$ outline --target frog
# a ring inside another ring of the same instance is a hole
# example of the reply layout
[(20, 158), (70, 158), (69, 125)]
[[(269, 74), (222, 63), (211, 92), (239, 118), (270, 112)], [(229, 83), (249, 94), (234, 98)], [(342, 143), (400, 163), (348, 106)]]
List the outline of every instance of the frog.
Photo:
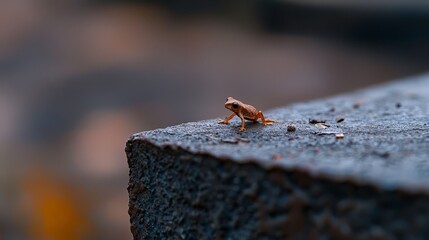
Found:
[(246, 131), (245, 124), (245, 120), (249, 120), (254, 122), (258, 122), (259, 117), (260, 118), (264, 126), (269, 125), (270, 125), (275, 122), (275, 120), (267, 119), (263, 115), (262, 111), (258, 111), (254, 106), (247, 104), (235, 99), (232, 97), (228, 97), (224, 106), (228, 109), (233, 112), (230, 116), (225, 119), (219, 121), (218, 123), (221, 124), (229, 124), (229, 122), (233, 117), (238, 116), (241, 120), (241, 128), (238, 130), (242, 132)]

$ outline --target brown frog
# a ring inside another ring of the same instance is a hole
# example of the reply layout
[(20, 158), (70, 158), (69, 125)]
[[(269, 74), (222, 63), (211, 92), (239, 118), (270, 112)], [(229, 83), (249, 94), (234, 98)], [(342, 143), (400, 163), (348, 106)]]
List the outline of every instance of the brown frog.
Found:
[(231, 119), (235, 116), (237, 115), (241, 120), (241, 126), (240, 131), (245, 131), (245, 120), (250, 120), (254, 122), (257, 122), (260, 117), (263, 125), (270, 125), (274, 122), (276, 122), (274, 120), (266, 119), (265, 118), (262, 112), (257, 110), (256, 108), (250, 105), (242, 103), (242, 102), (235, 99), (231, 97), (228, 97), (226, 102), (225, 104), (225, 108), (226, 108), (233, 112), (229, 117), (223, 120), (220, 120), (219, 123), (224, 124), (228, 124)]

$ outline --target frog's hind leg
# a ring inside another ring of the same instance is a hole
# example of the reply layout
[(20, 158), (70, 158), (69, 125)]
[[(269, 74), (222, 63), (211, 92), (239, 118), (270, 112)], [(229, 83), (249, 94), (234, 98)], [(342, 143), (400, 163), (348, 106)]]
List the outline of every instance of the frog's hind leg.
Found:
[(266, 120), (262, 112), (260, 111), (259, 110), (258, 114), (257, 114), (255, 119), (257, 120), (257, 119), (261, 118), (262, 122), (262, 123), (265, 127), (265, 125), (271, 125), (274, 121), (275, 123), (275, 120), (267, 119)]

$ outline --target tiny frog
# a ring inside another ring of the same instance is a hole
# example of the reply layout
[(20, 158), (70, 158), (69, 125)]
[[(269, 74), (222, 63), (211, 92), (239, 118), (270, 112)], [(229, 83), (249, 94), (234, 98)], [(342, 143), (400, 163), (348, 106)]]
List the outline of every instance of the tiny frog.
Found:
[(226, 108), (233, 112), (228, 118), (219, 121), (220, 124), (228, 124), (231, 119), (235, 116), (237, 115), (241, 120), (241, 126), (240, 131), (245, 131), (245, 119), (250, 120), (254, 122), (258, 122), (257, 121), (260, 117), (264, 126), (268, 124), (270, 125), (274, 122), (276, 122), (274, 120), (266, 119), (265, 118), (262, 112), (257, 110), (256, 108), (250, 105), (242, 103), (242, 102), (235, 99), (231, 97), (228, 97), (226, 102), (225, 104), (225, 108)]

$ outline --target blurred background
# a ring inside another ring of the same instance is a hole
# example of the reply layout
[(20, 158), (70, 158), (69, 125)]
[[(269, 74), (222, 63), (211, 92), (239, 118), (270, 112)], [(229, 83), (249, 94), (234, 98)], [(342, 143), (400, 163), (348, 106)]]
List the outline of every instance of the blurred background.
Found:
[(130, 239), (127, 190), (128, 168), (124, 149), (127, 138), (133, 133), (190, 121), (224, 117), (230, 113), (223, 106), (226, 97), (233, 96), (264, 110), (298, 101), (322, 97), (429, 71), (429, 4), (418, 0), (371, 1), (347, 0), (292, 0), (208, 1), (188, 0), (129, 1), (101, 0), (0, 0), (0, 239)]

